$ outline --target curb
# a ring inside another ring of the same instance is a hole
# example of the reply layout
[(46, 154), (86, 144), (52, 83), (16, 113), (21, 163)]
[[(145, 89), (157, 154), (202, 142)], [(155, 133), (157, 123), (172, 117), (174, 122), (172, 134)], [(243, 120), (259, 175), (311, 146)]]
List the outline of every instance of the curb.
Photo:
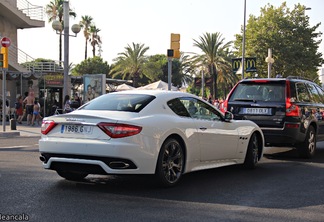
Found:
[(0, 132), (0, 138), (9, 138), (13, 137), (20, 136), (20, 132)]

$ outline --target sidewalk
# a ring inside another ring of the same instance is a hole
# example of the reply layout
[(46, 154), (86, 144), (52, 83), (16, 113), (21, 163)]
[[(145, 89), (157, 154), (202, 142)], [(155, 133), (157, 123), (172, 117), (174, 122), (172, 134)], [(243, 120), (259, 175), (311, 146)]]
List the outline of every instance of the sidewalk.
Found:
[(5, 131), (3, 131), (3, 126), (1, 121), (0, 124), (0, 140), (1, 138), (14, 137), (20, 137), (18, 136), (27, 137), (40, 137), (41, 135), (41, 127), (36, 125), (34, 126), (28, 126), (26, 121), (25, 121), (21, 124), (16, 123), (16, 130), (12, 130), (9, 122), (8, 121), (6, 122)]

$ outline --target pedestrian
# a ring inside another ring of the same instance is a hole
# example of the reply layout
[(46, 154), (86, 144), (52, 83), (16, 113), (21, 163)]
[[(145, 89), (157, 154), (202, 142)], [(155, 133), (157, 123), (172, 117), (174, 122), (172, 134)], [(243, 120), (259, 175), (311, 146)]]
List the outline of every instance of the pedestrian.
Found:
[(72, 111), (71, 104), (70, 96), (68, 95), (66, 95), (64, 101), (64, 111), (63, 109), (64, 113), (68, 113)]
[(71, 105), (73, 109), (74, 108), (76, 109), (79, 108), (82, 104), (81, 100), (78, 94), (79, 93), (75, 93), (74, 95), (74, 99)]
[(37, 125), (40, 126), (40, 118), (41, 120), (40, 112), (40, 108), (39, 104), (37, 100), (34, 101), (33, 110), (32, 125), (33, 127), (35, 124), (35, 120), (37, 121)]
[(16, 103), (15, 104), (16, 115), (18, 116), (17, 118), (17, 122), (18, 124), (22, 124), (22, 120), (24, 115), (23, 108), (23, 101), (22, 96), (19, 96), (17, 99)]
[(213, 104), (212, 96), (210, 95), (209, 94), (208, 101), (210, 104)]
[(26, 107), (27, 121), (27, 125), (30, 125), (32, 121), (33, 114), (33, 110), (34, 104), (35, 99), (33, 91), (31, 91), (27, 94), (29, 95), (24, 99), (23, 103), (27, 105), (24, 106)]

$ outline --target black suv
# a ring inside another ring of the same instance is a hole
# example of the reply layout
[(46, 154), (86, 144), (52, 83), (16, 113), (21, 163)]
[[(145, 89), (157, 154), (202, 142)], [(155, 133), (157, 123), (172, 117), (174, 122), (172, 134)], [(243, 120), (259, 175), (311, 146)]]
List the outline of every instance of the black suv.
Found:
[(229, 111), (233, 113), (235, 119), (243, 119), (251, 120), (258, 124), (262, 130), (264, 134), (266, 146), (287, 147), (293, 147), (297, 148), (301, 157), (310, 158), (314, 156), (316, 148), (316, 141), (324, 141), (324, 92), (321, 87), (312, 81), (297, 77), (289, 77), (285, 78), (278, 78), (244, 79), (238, 82), (233, 88), (224, 102), (223, 107), (224, 111)]

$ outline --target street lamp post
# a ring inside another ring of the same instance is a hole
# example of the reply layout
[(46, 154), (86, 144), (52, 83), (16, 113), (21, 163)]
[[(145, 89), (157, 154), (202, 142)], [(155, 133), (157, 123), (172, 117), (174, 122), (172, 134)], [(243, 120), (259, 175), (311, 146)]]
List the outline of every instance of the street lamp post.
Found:
[(242, 68), (242, 79), (244, 79), (244, 75), (245, 63), (245, 38), (246, 22), (246, 0), (244, 0), (244, 17), (243, 32), (242, 50), (242, 62), (241, 60)]
[(265, 60), (268, 64), (268, 78), (270, 78), (271, 72), (271, 67), (274, 62), (274, 59), (272, 57), (272, 51), (270, 47), (268, 50), (268, 56)]
[[(63, 3), (63, 17), (64, 25), (63, 29), (64, 41), (64, 69), (63, 90), (63, 100), (61, 101), (65, 101), (64, 100), (65, 95), (69, 95), (68, 91), (69, 73), (69, 37), (71, 36), (76, 37), (78, 33), (79, 33), (81, 29), (80, 25), (76, 24), (73, 25), (71, 29), (74, 34), (75, 35), (70, 35), (69, 32), (69, 27), (70, 29), (69, 22), (69, 10), (70, 12), (69, 6), (69, 2), (70, 1), (66, 0)], [(53, 29), (57, 31), (58, 34), (61, 34), (61, 32), (58, 33), (58, 31), (62, 31), (62, 24), (58, 21), (54, 21), (52, 25)]]
[[(64, 13), (63, 11), (64, 30), (64, 70), (63, 95), (63, 99), (67, 94), (68, 96), (68, 86), (69, 62), (69, 3), (68, 1), (64, 1), (63, 3), (63, 7)], [(64, 99), (63, 100), (64, 102)]]

